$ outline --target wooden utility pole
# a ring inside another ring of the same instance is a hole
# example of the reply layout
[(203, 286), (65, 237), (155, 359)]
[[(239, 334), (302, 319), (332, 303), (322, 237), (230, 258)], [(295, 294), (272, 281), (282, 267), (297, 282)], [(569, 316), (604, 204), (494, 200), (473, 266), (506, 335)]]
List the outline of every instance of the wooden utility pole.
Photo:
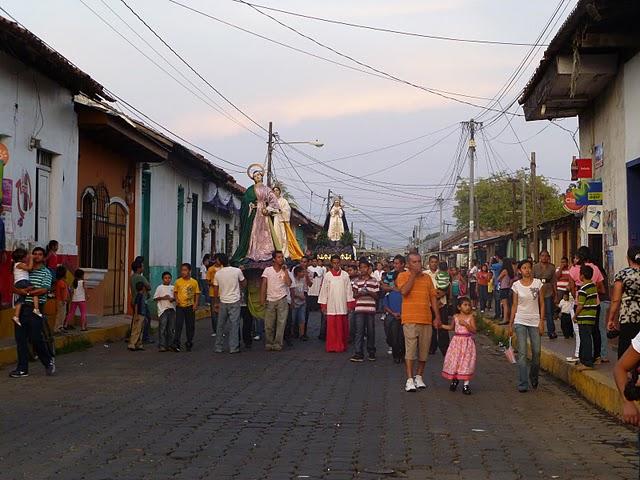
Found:
[(516, 257), (517, 241), (518, 234), (517, 227), (517, 219), (516, 196), (516, 189), (518, 180), (515, 178), (511, 178), (510, 180), (512, 187), (512, 245), (512, 254), (514, 258)]
[(268, 135), (268, 140), (267, 163), (267, 186), (272, 188), (272, 157), (274, 145), (273, 138), (273, 129), (272, 122), (269, 122)]
[(531, 173), (531, 182), (532, 204), (532, 218), (533, 240), (533, 248), (531, 253), (534, 260), (538, 260), (539, 243), (538, 238), (538, 211), (537, 213), (538, 204), (536, 182), (536, 156), (535, 152), (531, 152), (531, 161), (530, 165)]
[(332, 192), (330, 188), (328, 191), (327, 200), (327, 215), (329, 215), (331, 208), (331, 196)]

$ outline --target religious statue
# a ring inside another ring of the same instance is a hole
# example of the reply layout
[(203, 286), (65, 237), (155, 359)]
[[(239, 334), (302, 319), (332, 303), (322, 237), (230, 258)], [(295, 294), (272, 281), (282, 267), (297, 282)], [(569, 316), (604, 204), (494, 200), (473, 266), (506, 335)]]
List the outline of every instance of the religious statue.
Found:
[(291, 211), (291, 207), (289, 203), (282, 195), (281, 187), (277, 186), (272, 189), (278, 201), (279, 211), (275, 213), (273, 219), (274, 229), (279, 242), (282, 247), (282, 251), (285, 257), (294, 260), (300, 260), (304, 254), (298, 243), (294, 233), (290, 225)]
[(232, 264), (238, 264), (246, 259), (259, 262), (271, 260), (273, 250), (281, 250), (281, 246), (274, 229), (272, 215), (279, 212), (279, 206), (278, 199), (270, 188), (263, 184), (264, 168), (261, 164), (251, 164), (247, 170), (247, 174), (255, 183), (246, 190), (243, 198), (240, 213), (240, 237), (238, 247), (231, 260)]
[(324, 227), (330, 240), (336, 242), (340, 241), (343, 234), (349, 230), (344, 211), (340, 199), (336, 198), (327, 216)]

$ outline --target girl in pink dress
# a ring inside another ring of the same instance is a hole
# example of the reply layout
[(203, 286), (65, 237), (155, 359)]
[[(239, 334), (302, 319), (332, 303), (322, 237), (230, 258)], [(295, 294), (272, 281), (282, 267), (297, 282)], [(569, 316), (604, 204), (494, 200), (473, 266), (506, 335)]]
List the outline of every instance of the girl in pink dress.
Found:
[(472, 313), (472, 305), (470, 299), (466, 297), (463, 297), (458, 300), (458, 312), (453, 318), (453, 322), (449, 325), (442, 325), (441, 328), (454, 331), (454, 335), (452, 338), (444, 360), (442, 376), (447, 379), (451, 380), (450, 390), (455, 391), (460, 380), (464, 380), (463, 394), (470, 395), (471, 393), (469, 383), (475, 372), (476, 360), (476, 349), (474, 337), (477, 330), (476, 327), (475, 319)]

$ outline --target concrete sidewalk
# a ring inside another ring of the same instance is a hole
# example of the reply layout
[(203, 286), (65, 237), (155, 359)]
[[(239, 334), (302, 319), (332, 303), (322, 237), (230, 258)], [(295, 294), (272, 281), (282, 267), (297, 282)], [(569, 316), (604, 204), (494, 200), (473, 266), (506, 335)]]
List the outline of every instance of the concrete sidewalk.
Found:
[[(619, 394), (613, 378), (613, 366), (617, 359), (617, 343), (607, 339), (609, 363), (603, 363), (596, 366), (594, 370), (586, 371), (579, 371), (573, 363), (568, 362), (566, 358), (572, 356), (575, 352), (575, 340), (562, 338), (559, 321), (556, 321), (556, 332), (560, 334), (557, 339), (551, 340), (546, 335), (542, 337), (541, 362), (542, 369), (571, 386), (586, 399), (593, 404), (611, 414), (620, 416), (622, 406)], [(508, 336), (506, 327), (499, 325), (493, 321), (491, 313), (484, 313), (484, 323), (496, 334), (504, 337)]]
[[(89, 341), (92, 345), (123, 340), (127, 334), (131, 321), (131, 315), (98, 316), (88, 315), (88, 331), (82, 332), (78, 327), (62, 335), (56, 335), (55, 339), (56, 351), (72, 344)], [(0, 365), (7, 365), (14, 364), (17, 359), (17, 353), (14, 339), (9, 337), (0, 339)], [(196, 313), (196, 320), (206, 319), (210, 319), (210, 307), (200, 307)], [(152, 328), (157, 326), (157, 321), (152, 320)]]

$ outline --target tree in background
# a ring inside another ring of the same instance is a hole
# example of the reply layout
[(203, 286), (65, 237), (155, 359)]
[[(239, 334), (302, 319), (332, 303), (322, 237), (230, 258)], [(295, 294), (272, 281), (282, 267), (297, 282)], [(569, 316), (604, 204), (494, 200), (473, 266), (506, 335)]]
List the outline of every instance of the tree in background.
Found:
[[(557, 188), (545, 178), (540, 176), (536, 178), (537, 201), (532, 203), (530, 177), (520, 170), (516, 175), (517, 180), (516, 187), (516, 205), (512, 205), (512, 191), (511, 176), (503, 173), (495, 174), (489, 177), (478, 180), (475, 185), (476, 208), (478, 209), (478, 215), (479, 227), (483, 229), (502, 230), (511, 230), (512, 226), (514, 207), (518, 212), (518, 227), (521, 227), (522, 187), (522, 180), (526, 181), (527, 222), (529, 227), (531, 221), (533, 208), (537, 208), (538, 221), (542, 222), (555, 219), (564, 215), (561, 196)], [(454, 215), (459, 229), (467, 228), (469, 221), (469, 183), (464, 181), (457, 185), (455, 197)]]

